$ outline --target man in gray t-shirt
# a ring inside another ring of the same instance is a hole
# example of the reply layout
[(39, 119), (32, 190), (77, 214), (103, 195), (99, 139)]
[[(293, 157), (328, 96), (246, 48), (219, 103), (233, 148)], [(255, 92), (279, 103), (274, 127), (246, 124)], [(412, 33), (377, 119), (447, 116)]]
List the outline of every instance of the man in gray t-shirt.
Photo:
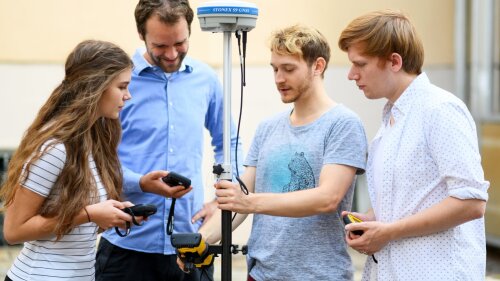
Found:
[[(344, 210), (350, 210), (356, 174), (364, 173), (367, 144), (363, 127), (357, 115), (344, 106), (333, 101), (326, 93), (323, 82), (323, 76), (328, 64), (330, 49), (324, 36), (312, 28), (296, 25), (275, 32), (271, 39), (271, 65), (274, 71), (275, 81), (283, 103), (293, 103), (293, 108), (263, 122), (259, 125), (245, 162), (246, 169), (242, 179), (249, 191), (248, 195), (244, 194), (237, 183), (222, 181), (216, 185), (217, 202), (220, 209), (238, 213), (233, 222), (235, 226), (239, 225), (249, 213), (255, 214), (248, 246), (248, 280), (266, 281), (273, 280), (353, 280), (352, 265), (346, 248), (344, 227), (339, 214)], [(220, 218), (214, 215), (199, 231), (208, 243), (213, 243), (220, 239)]]

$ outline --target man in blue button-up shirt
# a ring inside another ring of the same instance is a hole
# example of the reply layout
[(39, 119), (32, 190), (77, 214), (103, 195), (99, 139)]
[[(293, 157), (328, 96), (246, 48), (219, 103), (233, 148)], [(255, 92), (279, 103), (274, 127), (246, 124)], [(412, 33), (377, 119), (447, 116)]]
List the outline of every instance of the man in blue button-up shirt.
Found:
[[(185, 275), (176, 264), (176, 253), (165, 230), (171, 203), (171, 197), (178, 198), (175, 207), (175, 221), (174, 232), (197, 232), (202, 222), (195, 219), (206, 214), (202, 209), (204, 205), (204, 192), (202, 180), (203, 128), (207, 128), (211, 136), (217, 164), (223, 162), (223, 97), (220, 83), (216, 74), (209, 66), (186, 56), (189, 45), (190, 26), (193, 19), (193, 12), (187, 1), (141, 0), (136, 7), (135, 16), (139, 34), (147, 47), (137, 50), (133, 58), (134, 68), (129, 89), (133, 97), (125, 107), (120, 117), (123, 129), (122, 141), (118, 152), (122, 164), (124, 179), (124, 198), (136, 204), (154, 204), (159, 211), (140, 227), (134, 227), (128, 236), (120, 237), (111, 229), (102, 235), (97, 255), (96, 280), (200, 280), (200, 271)], [(169, 187), (160, 180), (167, 172), (174, 171), (192, 179), (192, 188), (185, 190), (181, 187)], [(233, 155), (236, 142), (236, 131), (232, 129), (231, 142)], [(202, 277), (212, 279), (210, 275), (203, 273)]]

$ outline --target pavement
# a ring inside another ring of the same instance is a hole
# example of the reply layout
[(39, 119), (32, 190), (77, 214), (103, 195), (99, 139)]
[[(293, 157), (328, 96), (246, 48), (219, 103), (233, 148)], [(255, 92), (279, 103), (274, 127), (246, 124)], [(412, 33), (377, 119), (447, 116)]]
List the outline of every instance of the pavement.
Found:
[[(16, 257), (21, 248), (20, 246), (2, 246), (0, 249), (0, 280), (3, 280), (13, 261)], [(232, 280), (237, 281), (246, 281), (246, 265), (245, 256), (239, 254), (232, 257)], [(350, 250), (349, 252), (352, 258), (355, 269), (354, 281), (361, 280), (361, 275), (363, 266), (367, 256), (357, 253), (356, 251)], [(214, 263), (215, 265), (214, 281), (221, 281), (220, 276), (220, 258), (217, 258)], [(496, 281), (500, 280), (500, 272), (493, 273), (489, 272), (485, 279), (487, 281)]]

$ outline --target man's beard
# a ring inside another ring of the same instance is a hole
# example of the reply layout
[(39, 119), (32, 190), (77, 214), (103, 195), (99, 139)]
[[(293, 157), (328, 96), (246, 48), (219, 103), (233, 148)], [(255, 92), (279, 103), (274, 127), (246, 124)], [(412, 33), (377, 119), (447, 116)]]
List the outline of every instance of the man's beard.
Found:
[(184, 53), (179, 52), (175, 64), (168, 64), (163, 60), (162, 60), (160, 56), (154, 56), (152, 53), (148, 52), (151, 59), (154, 63), (157, 66), (161, 68), (164, 72), (168, 73), (172, 73), (178, 71), (181, 66), (182, 63), (184, 58), (186, 57), (187, 53), (183, 52)]
[(292, 88), (292, 91), (296, 93), (294, 96), (284, 97), (282, 97), (282, 102), (287, 104), (296, 102), (302, 95), (304, 93), (310, 90), (312, 82), (311, 82), (313, 78), (311, 74), (311, 72), (309, 72), (307, 78), (306, 76), (300, 85), (299, 84), (296, 91), (295, 88)]

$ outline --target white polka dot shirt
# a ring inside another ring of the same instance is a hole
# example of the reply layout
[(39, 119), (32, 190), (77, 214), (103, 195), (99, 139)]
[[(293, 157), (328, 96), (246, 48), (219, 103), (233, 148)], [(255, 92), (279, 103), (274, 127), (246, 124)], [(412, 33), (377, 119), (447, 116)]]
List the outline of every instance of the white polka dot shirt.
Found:
[[(366, 171), (371, 202), (378, 221), (393, 222), (420, 212), (440, 202), (450, 196), (461, 199), (474, 199), (487, 200), (489, 183), (484, 178), (479, 151), (475, 124), (468, 110), (462, 101), (450, 93), (431, 84), (424, 72), (415, 79), (394, 104), (388, 103), (383, 110), (383, 123), (371, 144)], [(362, 280), (379, 280), (383, 281), (400, 280), (408, 281), (415, 280), (484, 280), (486, 258), (484, 224), (484, 219), (480, 218), (436, 234), (392, 241), (376, 254), (378, 264), (368, 257)], [(391, 114), (396, 122), (392, 127), (388, 125)]]

